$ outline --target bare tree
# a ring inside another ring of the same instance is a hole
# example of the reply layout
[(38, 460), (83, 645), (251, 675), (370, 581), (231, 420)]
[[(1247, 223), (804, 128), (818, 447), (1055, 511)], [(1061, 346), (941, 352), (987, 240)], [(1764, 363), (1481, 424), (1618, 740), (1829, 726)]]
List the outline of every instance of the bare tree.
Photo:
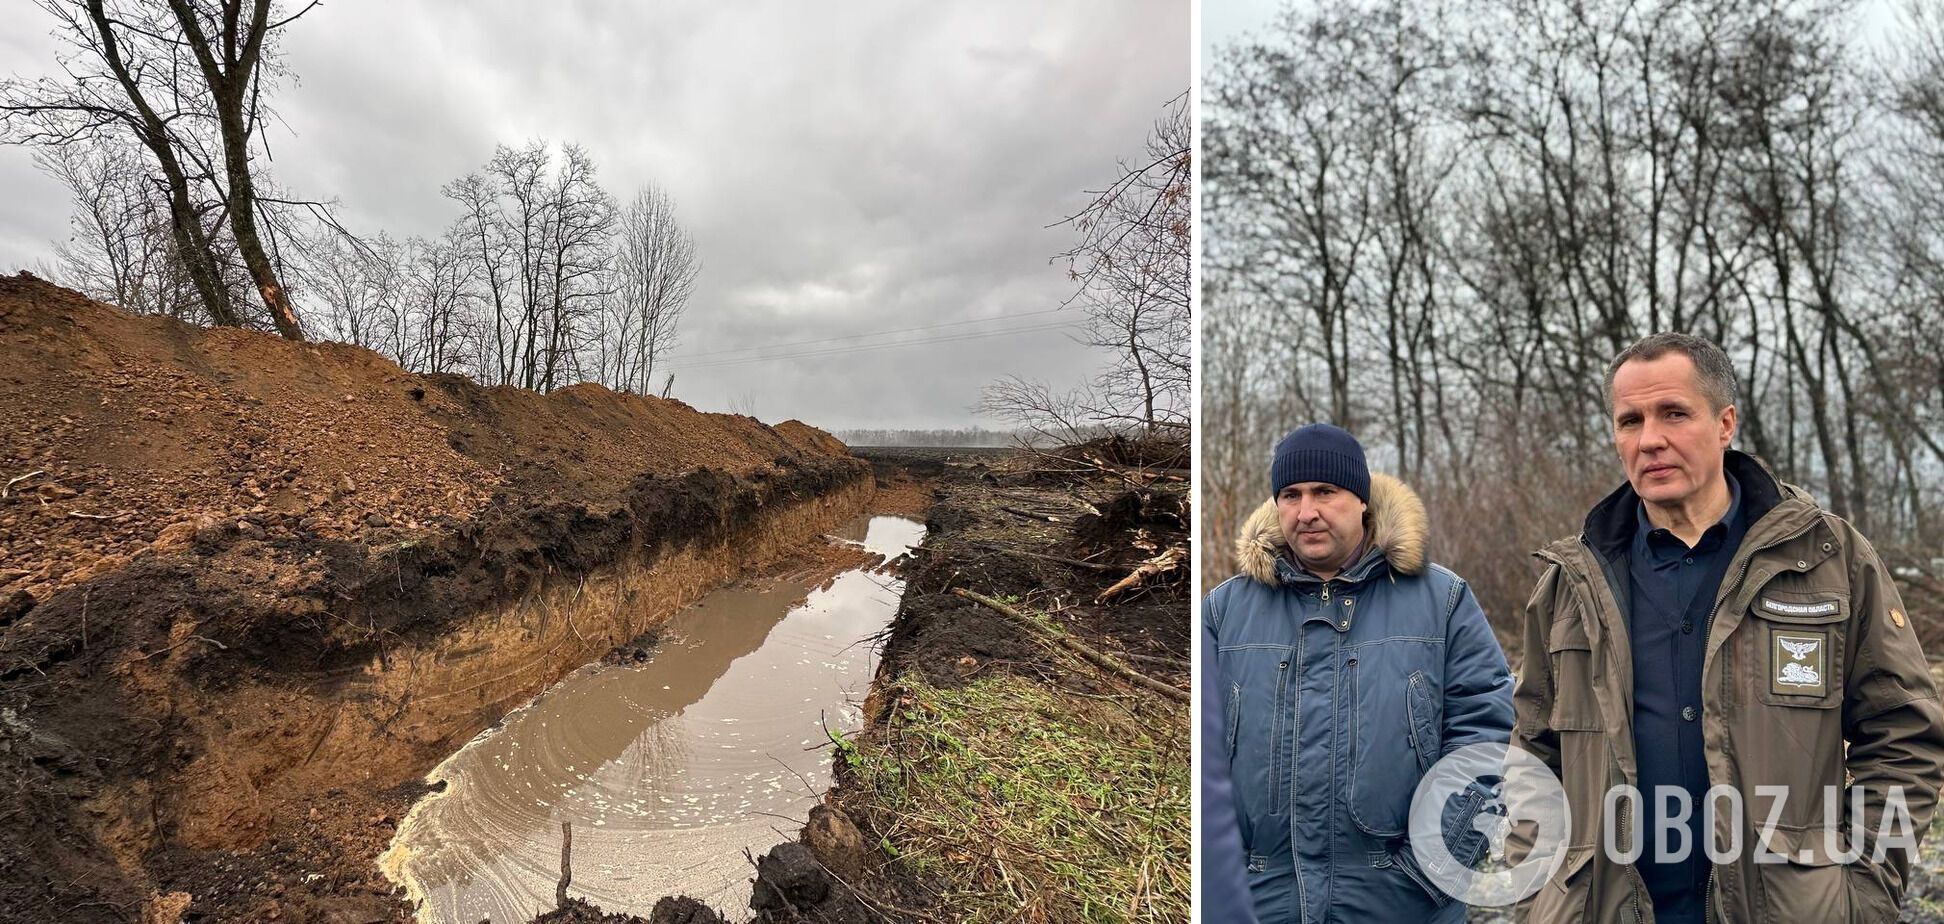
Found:
[(1069, 445), (1082, 442), (1097, 433), (1094, 409), (1101, 403), (1083, 387), (1063, 393), (1043, 382), (1008, 377), (987, 386), (974, 409), (975, 413), (1012, 423), (1027, 435), (1026, 443), (1037, 445)]
[(410, 259), (405, 269), (404, 285), (415, 308), (416, 370), (436, 374), (470, 372), (468, 358), (474, 354), (474, 326), (469, 320), (470, 281), (467, 276), (467, 242), (462, 235), (450, 232), (436, 240), (414, 239), (409, 243)]
[(1187, 95), (1171, 101), (1149, 136), (1141, 163), (1122, 163), (1118, 177), (1082, 210), (1064, 221), (1080, 233), (1079, 243), (1055, 259), (1065, 260), (1078, 287), (1074, 298), (1089, 314), (1089, 343), (1113, 352), (1115, 361), (1094, 385), (1098, 404), (1091, 409), (1097, 420), (1138, 423), (1145, 429), (1186, 427), (1193, 327), (1191, 312), (1192, 134)]
[[(242, 0), (168, 0), (180, 34), (192, 55), (214, 115), (223, 163), (220, 184), (228, 222), (239, 253), (278, 332), (287, 339), (304, 339), (295, 309), (279, 278), (258, 226), (260, 202), (254, 170), (255, 136), (264, 121), (263, 93), (266, 77), (274, 72), (274, 34), (318, 5), (315, 0), (293, 15), (281, 17), (269, 0), (254, 0), (246, 5)], [(98, 8), (102, 0), (90, 0)]]
[(442, 192), (461, 206), (462, 214), (442, 239), (440, 257), (459, 261), (449, 269), (466, 282), (439, 288), (455, 293), (450, 304), (442, 304), (440, 328), (456, 335), (466, 326), (457, 323), (460, 305), (479, 304), (473, 332), (468, 335), (477, 376), (490, 383), (549, 390), (583, 376), (590, 365), (599, 373), (605, 361), (599, 344), (607, 326), (601, 307), (613, 296), (613, 258), (616, 211), (612, 198), (597, 182), (594, 161), (578, 145), (564, 145), (557, 163), (545, 142), (535, 141), (520, 149), (499, 146), (483, 170), (446, 184)]
[(595, 164), (578, 145), (563, 145), (563, 159), (545, 198), (546, 233), (543, 238), (542, 267), (546, 299), (545, 340), (534, 378), (527, 385), (546, 392), (560, 385), (568, 374), (578, 374), (581, 349), (587, 345), (587, 320), (601, 300), (609, 294), (610, 246), (616, 211), (613, 200), (595, 181)]
[(1192, 128), (1185, 94), (1169, 102), (1147, 138), (1143, 157), (1132, 163), (1121, 161), (1116, 178), (1103, 189), (1091, 191), (1088, 205), (1059, 222), (1079, 232), (1075, 246), (1053, 258), (1066, 263), (1076, 288), (1067, 305), (1077, 304), (1087, 313), (1086, 342), (1109, 352), (1113, 361), (1094, 381), (1065, 393), (1048, 384), (1011, 377), (987, 385), (975, 411), (1012, 422), (1042, 440), (1082, 441), (1090, 435), (1136, 431), (1151, 437), (1166, 431), (1171, 438), (1187, 431), (1191, 376), (1192, 313)]
[(67, 187), (75, 207), (68, 240), (55, 244), (59, 280), (92, 297), (137, 313), (164, 314), (193, 321), (208, 320), (183, 265), (170, 232), (167, 203), (151, 180), (141, 153), (124, 144), (105, 142), (99, 144), (52, 147), (35, 153), (36, 164)]
[(658, 361), (677, 344), (677, 327), (693, 291), (701, 265), (693, 239), (676, 220), (673, 203), (665, 191), (652, 186), (642, 189), (620, 215), (612, 297), (607, 301), (610, 316), (603, 340), (604, 364), (612, 368), (602, 379), (618, 389), (644, 394), (650, 393)]
[(398, 246), (382, 233), (365, 245), (327, 230), (303, 248), (305, 258), (296, 275), (321, 311), (320, 333), (338, 341), (377, 350), (398, 359), (394, 320), (385, 316), (398, 310), (394, 284), (397, 274)]
[(524, 240), (516, 241), (516, 231), (502, 211), (500, 178), (490, 174), (470, 174), (442, 187), (442, 193), (462, 206), (463, 214), (447, 232), (447, 238), (460, 245), (483, 306), (474, 339), (476, 352), (475, 375), (486, 384), (512, 383), (522, 352), (521, 342), (524, 328), (518, 321), (524, 294), (521, 284), (525, 262), (520, 258)]
[(193, 156), (201, 147), (196, 136), (210, 125), (205, 98), (180, 78), (194, 70), (170, 12), (139, 4), (110, 12), (103, 1), (40, 0), (40, 6), (57, 20), (56, 34), (70, 49), (59, 60), (66, 79), (10, 80), (0, 84), (0, 108), (7, 142), (58, 147), (128, 138), (148, 151), (160, 176), (177, 250), (208, 315), (216, 324), (237, 325), (243, 322), (223, 283), (204, 217), (213, 205), (208, 171)]
[[(1205, 562), (1217, 579), (1233, 566), (1220, 551), (1260, 494), (1261, 454), (1282, 430), (1311, 419), (1351, 421), (1378, 465), (1410, 474), (1440, 518), (1448, 560), (1474, 578), (1489, 611), (1515, 611), (1528, 565), (1508, 553), (1572, 528), (1590, 493), (1613, 479), (1601, 373), (1611, 356), (1640, 333), (1677, 328), (1717, 339), (1737, 361), (1743, 444), (1882, 538), (1882, 546), (1938, 541), (1944, 476), (1944, 170), (1944, 15), (1914, 3), (1892, 53), (1857, 46), (1851, 5), (1837, 0), (1331, 0), (1292, 9), (1270, 29), (1219, 53), (1206, 99), (1203, 423)], [(1892, 62), (1880, 84), (1871, 58)]]
[(214, 323), (236, 325), (247, 322), (224, 283), (221, 248), (211, 223), (222, 226), (277, 331), (288, 338), (302, 339), (301, 328), (258, 224), (261, 202), (253, 162), (265, 113), (266, 78), (275, 74), (275, 35), (312, 7), (282, 17), (269, 2), (211, 4), (200, 0), (171, 0), (166, 6), (101, 0), (40, 0), (40, 6), (57, 20), (57, 35), (72, 49), (60, 58), (65, 79), (11, 80), (0, 85), (0, 107), (7, 141), (56, 147), (121, 138), (140, 143), (157, 168), (178, 257)]

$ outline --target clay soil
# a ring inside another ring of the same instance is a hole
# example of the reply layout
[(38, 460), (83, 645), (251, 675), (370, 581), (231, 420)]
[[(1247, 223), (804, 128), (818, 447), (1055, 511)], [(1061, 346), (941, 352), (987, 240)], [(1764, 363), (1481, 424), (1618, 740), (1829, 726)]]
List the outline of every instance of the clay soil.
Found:
[(320, 702), (354, 714), (366, 696), (346, 678), (384, 674), (398, 651), (427, 650), (485, 608), (503, 604), (546, 582), (573, 581), (626, 555), (728, 542), (744, 522), (858, 486), (868, 470), (829, 435), (795, 421), (771, 427), (747, 417), (699, 413), (678, 401), (622, 395), (584, 384), (544, 394), (408, 373), (369, 351), (343, 345), (295, 343), (248, 331), (199, 329), (162, 317), (135, 317), (24, 275), (0, 279), (0, 682), (0, 921), (392, 921), (408, 916), (373, 863), (420, 787), (417, 775), (496, 718), (497, 700), (462, 718), (440, 738), (390, 750), (320, 749), (338, 720)]

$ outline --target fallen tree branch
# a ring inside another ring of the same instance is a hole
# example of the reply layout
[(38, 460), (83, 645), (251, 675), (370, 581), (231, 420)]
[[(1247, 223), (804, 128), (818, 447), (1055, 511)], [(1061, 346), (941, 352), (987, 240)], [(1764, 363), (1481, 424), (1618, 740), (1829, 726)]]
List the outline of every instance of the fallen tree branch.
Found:
[(1188, 482), (1191, 472), (1190, 468), (1166, 467), (1153, 467), (1141, 465), (1123, 465), (1109, 461), (1092, 452), (1081, 450), (1078, 456), (1044, 452), (1029, 447), (1028, 451), (1040, 458), (1075, 465), (1085, 466), (1088, 471), (1115, 477), (1135, 488), (1151, 487), (1158, 481)]
[(951, 593), (993, 610), (1011, 619), (1038, 637), (1066, 648), (1094, 665), (1143, 687), (1180, 702), (1189, 702), (1190, 694), (1139, 672), (1111, 656), (1102, 653), (1067, 635), (1049, 627), (1023, 612), (997, 600), (962, 588), (954, 588)]
[(1143, 583), (1146, 579), (1177, 570), (1183, 565), (1186, 559), (1186, 552), (1184, 546), (1176, 545), (1142, 563), (1132, 572), (1110, 587), (1100, 593), (1095, 599), (1095, 603), (1105, 603), (1122, 593)]
[(1151, 655), (1133, 652), (1127, 652), (1122, 654), (1126, 659), (1160, 665), (1180, 670), (1189, 670), (1192, 666), (1190, 661), (1184, 659), (1155, 655)]
[(1000, 511), (1009, 513), (1029, 519), (1047, 523), (1060, 524), (1058, 519), (1048, 515), (1030, 512), (1007, 506), (999, 506)]
[(1048, 561), (1098, 571), (1113, 571), (1117, 570), (1114, 566), (1105, 564), (1026, 551), (990, 543), (974, 543), (975, 546), (1003, 553), (1034, 559)]

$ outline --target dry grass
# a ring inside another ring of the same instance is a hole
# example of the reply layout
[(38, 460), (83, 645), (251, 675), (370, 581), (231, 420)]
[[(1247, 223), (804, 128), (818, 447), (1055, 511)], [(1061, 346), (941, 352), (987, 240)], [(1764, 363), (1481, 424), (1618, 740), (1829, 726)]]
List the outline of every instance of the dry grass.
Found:
[(946, 884), (945, 904), (960, 921), (1177, 922), (1189, 918), (1190, 848), (1188, 709), (1149, 694), (1104, 698), (1060, 690), (1014, 676), (995, 676), (955, 689), (936, 688), (915, 677), (905, 677), (889, 728), (858, 743), (842, 742), (843, 756), (875, 791), (886, 848), (900, 852), (921, 876)]

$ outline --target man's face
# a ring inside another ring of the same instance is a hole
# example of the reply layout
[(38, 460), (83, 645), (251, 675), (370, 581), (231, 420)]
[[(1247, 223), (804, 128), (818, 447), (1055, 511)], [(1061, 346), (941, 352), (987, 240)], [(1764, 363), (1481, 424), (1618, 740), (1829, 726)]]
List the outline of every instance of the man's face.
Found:
[(1733, 438), (1737, 415), (1732, 405), (1713, 411), (1700, 389), (1692, 360), (1683, 353), (1670, 352), (1652, 360), (1631, 360), (1616, 370), (1613, 383), (1613, 423), (1617, 447), (1630, 484), (1644, 501), (1662, 506), (1679, 506), (1722, 478), (1723, 454)]
[(1362, 518), (1367, 506), (1354, 493), (1332, 484), (1321, 482), (1301, 482), (1284, 487), (1277, 497), (1279, 524), (1286, 540), (1301, 565), (1312, 573), (1332, 574), (1348, 564), (1348, 558), (1362, 541), (1364, 532)]

